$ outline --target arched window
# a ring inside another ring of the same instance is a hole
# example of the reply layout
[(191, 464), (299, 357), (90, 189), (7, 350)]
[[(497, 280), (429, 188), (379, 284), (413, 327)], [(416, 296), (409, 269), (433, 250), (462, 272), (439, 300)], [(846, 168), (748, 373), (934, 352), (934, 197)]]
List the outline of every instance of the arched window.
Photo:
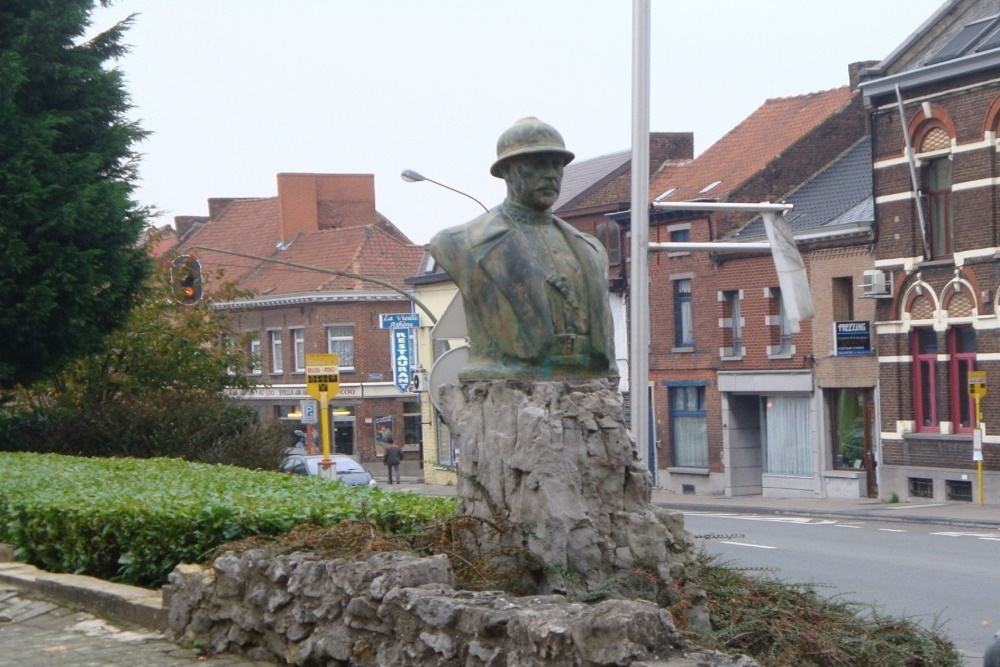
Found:
[[(953, 251), (953, 233), (951, 199), (952, 179), (952, 161), (949, 154), (931, 159), (926, 163), (924, 193), (926, 195), (931, 253), (933, 258), (949, 257)], [(927, 153), (949, 149), (952, 139), (942, 127), (932, 127), (923, 136), (919, 145), (919, 153)]]

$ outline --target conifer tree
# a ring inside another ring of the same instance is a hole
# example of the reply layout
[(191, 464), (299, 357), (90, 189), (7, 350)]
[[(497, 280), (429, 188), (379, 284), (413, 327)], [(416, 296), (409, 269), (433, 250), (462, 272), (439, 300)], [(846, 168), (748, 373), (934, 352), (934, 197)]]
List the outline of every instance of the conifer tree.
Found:
[(95, 0), (3, 0), (0, 4), (0, 341), (0, 388), (25, 385), (50, 376), (72, 360), (100, 349), (107, 335), (122, 325), (149, 270), (149, 258), (138, 242), (149, 213), (132, 201), (137, 157), (132, 148), (145, 134), (126, 114), (131, 109), (121, 73), (107, 65), (126, 51), (121, 41), (130, 19), (86, 40)]

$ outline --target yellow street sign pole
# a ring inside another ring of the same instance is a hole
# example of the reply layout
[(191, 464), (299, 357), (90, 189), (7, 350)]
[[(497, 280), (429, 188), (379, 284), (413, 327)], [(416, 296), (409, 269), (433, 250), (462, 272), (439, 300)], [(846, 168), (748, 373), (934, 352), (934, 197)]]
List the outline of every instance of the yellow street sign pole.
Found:
[(320, 476), (331, 478), (335, 476), (332, 461), (330, 457), (331, 445), (331, 438), (329, 418), (329, 400), (330, 394), (336, 395), (339, 391), (339, 354), (306, 354), (306, 378), (307, 392), (319, 401), (322, 449), (323, 456), (319, 463), (319, 472)]
[[(979, 501), (980, 507), (984, 505), (983, 459), (981, 448), (976, 462), (977, 462), (977, 476)], [(974, 434), (975, 439), (978, 435), (979, 446), (981, 447), (982, 438), (981, 425), (981, 400), (982, 394), (978, 392), (974, 395), (975, 406), (976, 430)]]
[(983, 438), (982, 426), (981, 399), (988, 393), (987, 384), (987, 375), (985, 371), (975, 370), (969, 370), (967, 379), (969, 395), (973, 398), (975, 407), (973, 437), (973, 453), (977, 466), (977, 473), (979, 500), (980, 507), (984, 505), (983, 458), (982, 442)]
[(330, 432), (328, 402), (328, 391), (320, 391), (321, 433), (322, 452), (323, 456), (319, 463), (319, 471), (321, 477), (333, 478), (332, 463), (330, 457)]

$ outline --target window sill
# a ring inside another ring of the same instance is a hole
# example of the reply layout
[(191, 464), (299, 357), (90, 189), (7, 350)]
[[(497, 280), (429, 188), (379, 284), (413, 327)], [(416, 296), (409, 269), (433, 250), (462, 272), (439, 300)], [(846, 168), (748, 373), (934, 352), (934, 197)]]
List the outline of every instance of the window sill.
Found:
[(948, 434), (943, 434), (936, 432), (918, 432), (910, 432), (902, 434), (903, 440), (923, 440), (961, 442), (972, 442), (973, 433)]
[(784, 360), (791, 359), (795, 356), (793, 352), (789, 352), (785, 353), (767, 354), (768, 359), (777, 360)]
[(708, 476), (710, 472), (709, 468), (689, 467), (668, 467), (667, 472), (671, 474), (682, 474), (704, 476)]
[(917, 268), (927, 268), (947, 266), (955, 266), (955, 261), (953, 257), (948, 258), (939, 258), (926, 260), (917, 264)]
[(694, 353), (695, 349), (693, 345), (691, 346), (680, 346), (671, 348), (671, 353)]
[(832, 470), (827, 470), (822, 473), (825, 478), (830, 478), (859, 479), (864, 477), (867, 472), (863, 469), (834, 469)]

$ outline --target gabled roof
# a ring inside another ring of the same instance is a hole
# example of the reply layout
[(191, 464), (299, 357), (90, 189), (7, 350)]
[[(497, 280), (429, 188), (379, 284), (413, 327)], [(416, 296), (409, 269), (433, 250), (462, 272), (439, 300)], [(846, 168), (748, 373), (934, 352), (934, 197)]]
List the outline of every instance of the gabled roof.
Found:
[(1000, 43), (997, 39), (1000, 34), (1000, 0), (948, 0), (937, 10), (901, 44), (878, 65), (878, 69), (887, 74), (895, 74), (1000, 48)]
[(570, 208), (592, 191), (598, 188), (624, 171), (628, 169), (631, 159), (631, 150), (625, 150), (586, 160), (573, 162), (565, 167), (560, 195), (553, 207), (554, 211), (558, 213), (560, 209)]
[(660, 201), (685, 201), (701, 199), (722, 200), (777, 158), (786, 150), (850, 102), (852, 95), (850, 87), (845, 87), (799, 96), (769, 99), (753, 113), (695, 159), (687, 162), (667, 164), (652, 180), (650, 188), (650, 199), (655, 201), (665, 193), (671, 193)]
[[(867, 135), (819, 172), (786, 197), (785, 201), (795, 206), (785, 217), (794, 235), (812, 231), (834, 232), (837, 227), (856, 229), (869, 228), (874, 220), (871, 139)], [(762, 220), (758, 217), (732, 236), (734, 240), (756, 240), (765, 236)]]
[(876, 67), (866, 72), (867, 80), (861, 83), (861, 88), (866, 97), (893, 96), (897, 88), (902, 91), (979, 72), (994, 72), (1000, 65), (1000, 0), (948, 0)]
[[(179, 252), (186, 252), (194, 246), (205, 246), (265, 257), (270, 255), (280, 240), (278, 202), (277, 197), (258, 199), (233, 199), (218, 217), (197, 224), (183, 239), (178, 248)], [(225, 271), (225, 280), (234, 281), (260, 263), (255, 260), (207, 252), (195, 249), (205, 276), (214, 276), (219, 269)]]
[[(262, 296), (338, 292), (381, 293), (389, 289), (376, 283), (265, 261), (209, 251), (206, 247), (280, 260), (373, 278), (401, 287), (420, 262), (424, 249), (413, 243), (388, 220), (373, 210), (375, 200), (354, 196), (350, 186), (360, 183), (362, 196), (368, 192), (366, 179), (347, 176), (321, 175), (279, 175), (279, 197), (210, 200), (211, 215), (206, 218), (185, 218), (190, 222), (177, 249), (197, 256), (210, 287), (219, 270), (224, 271), (222, 280)], [(337, 199), (330, 195), (338, 186), (348, 194)], [(283, 232), (292, 236), (283, 240)]]
[[(402, 240), (387, 229), (383, 222), (343, 229), (327, 229), (298, 235), (286, 246), (272, 250), (268, 257), (374, 278), (399, 286), (403, 285), (405, 279), (413, 274), (421, 259), (424, 250), (419, 246)], [(385, 291), (384, 287), (371, 282), (316, 272), (275, 263), (261, 262), (238, 280), (238, 287), (264, 295), (295, 294), (330, 291), (337, 292), (362, 292)]]

